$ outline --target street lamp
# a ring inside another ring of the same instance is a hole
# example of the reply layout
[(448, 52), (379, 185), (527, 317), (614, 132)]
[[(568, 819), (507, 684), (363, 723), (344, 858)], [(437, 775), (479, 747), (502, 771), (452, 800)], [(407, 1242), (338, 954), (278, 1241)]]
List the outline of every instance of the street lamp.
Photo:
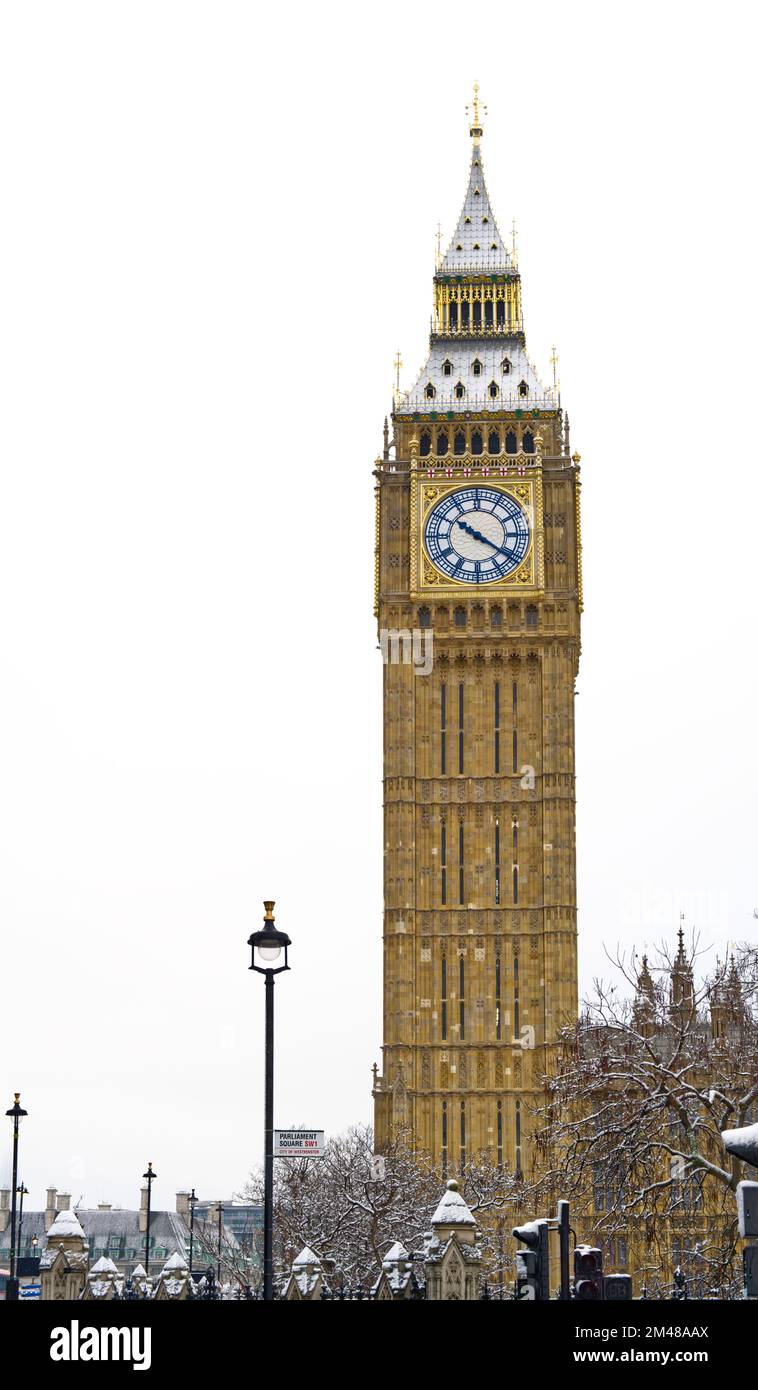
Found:
[(198, 1199), (196, 1195), (194, 1186), (189, 1197), (190, 1215), (190, 1234), (189, 1257), (189, 1271), (190, 1277), (192, 1276), (193, 1262), (194, 1230), (194, 1217), (195, 1209)]
[(6, 1116), (12, 1119), (13, 1123), (12, 1191), (11, 1220), (10, 1269), (9, 1277), (6, 1283), (6, 1301), (14, 1301), (19, 1299), (19, 1287), (16, 1275), (16, 1198), (18, 1182), (18, 1146), (20, 1121), (29, 1113), (20, 1107), (20, 1093), (14, 1093), (14, 1106), (6, 1111)]
[(22, 1239), (23, 1203), (24, 1196), (29, 1194), (23, 1181), (18, 1188), (19, 1198), (20, 1198), (19, 1205), (18, 1238), (18, 1244), (17, 1255), (19, 1262), (21, 1258)]
[(147, 1197), (146, 1220), (145, 1249), (145, 1266), (146, 1276), (149, 1276), (149, 1252), (151, 1217), (151, 1189), (152, 1183), (157, 1177), (152, 1168), (152, 1162), (149, 1162), (147, 1171), (143, 1174), (143, 1178), (147, 1181)]
[[(275, 928), (273, 901), (264, 901), (265, 910), (263, 930), (252, 934), (247, 942), (252, 951), (251, 969), (265, 976), (265, 1086), (264, 1111), (264, 1300), (273, 1301), (273, 1100), (274, 1078), (274, 976), (288, 969), (288, 950), (290, 938)], [(276, 965), (283, 957), (283, 963)]]

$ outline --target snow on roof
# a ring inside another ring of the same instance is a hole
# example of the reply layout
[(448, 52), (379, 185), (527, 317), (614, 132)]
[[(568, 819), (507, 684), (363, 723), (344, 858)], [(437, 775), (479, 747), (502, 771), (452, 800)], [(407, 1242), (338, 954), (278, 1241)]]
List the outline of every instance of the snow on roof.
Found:
[(293, 1262), (293, 1267), (298, 1266), (316, 1265), (320, 1266), (320, 1258), (306, 1245)]
[(164, 1271), (178, 1269), (188, 1269), (188, 1263), (178, 1251), (172, 1254), (167, 1260), (164, 1266)]
[(383, 1264), (394, 1263), (410, 1259), (409, 1253), (400, 1242), (395, 1242), (383, 1257)]
[(85, 1232), (80, 1224), (76, 1214), (73, 1210), (67, 1209), (58, 1213), (48, 1232), (48, 1241), (55, 1237), (61, 1237), (65, 1238), (78, 1237), (85, 1239)]
[(91, 1266), (90, 1274), (103, 1273), (109, 1273), (118, 1274), (117, 1265), (107, 1256), (102, 1256)]
[(146, 1272), (143, 1266), (139, 1262), (132, 1272), (132, 1277), (138, 1277), (142, 1278), (146, 1277)]
[(456, 1179), (451, 1179), (432, 1218), (432, 1225), (457, 1225), (476, 1226), (475, 1219), (460, 1193)]

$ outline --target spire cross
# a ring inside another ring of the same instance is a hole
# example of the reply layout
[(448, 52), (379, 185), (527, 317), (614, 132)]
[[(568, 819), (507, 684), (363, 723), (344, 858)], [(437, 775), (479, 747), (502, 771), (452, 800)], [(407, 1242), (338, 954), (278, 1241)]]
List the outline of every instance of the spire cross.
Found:
[(441, 260), (441, 246), (442, 234), (441, 223), (438, 222), (436, 237), (436, 263), (438, 267)]
[(516, 233), (516, 221), (515, 217), (512, 221), (512, 258), (515, 266), (517, 258)]
[(395, 373), (395, 388), (396, 396), (399, 397), (400, 391), (400, 371), (402, 367), (402, 363), (400, 349), (396, 353), (394, 361)]
[(553, 386), (557, 386), (557, 369), (558, 357), (555, 343), (552, 347), (552, 354), (550, 360), (553, 370)]

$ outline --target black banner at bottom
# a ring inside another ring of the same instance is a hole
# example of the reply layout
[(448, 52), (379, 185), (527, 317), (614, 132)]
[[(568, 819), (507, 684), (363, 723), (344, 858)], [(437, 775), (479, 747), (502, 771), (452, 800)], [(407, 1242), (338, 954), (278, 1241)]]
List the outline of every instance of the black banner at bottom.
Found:
[[(330, 1303), (304, 1311), (256, 1302), (172, 1303), (111, 1302), (101, 1305), (61, 1302), (0, 1304), (3, 1371), (46, 1374), (45, 1385), (53, 1387), (59, 1378), (142, 1374), (175, 1376), (187, 1369), (194, 1377), (208, 1373), (238, 1374), (234, 1366), (249, 1363), (261, 1369), (260, 1354), (281, 1355), (289, 1367), (299, 1356), (318, 1357), (321, 1370), (356, 1374), (361, 1358), (354, 1339), (356, 1309), (338, 1310)], [(589, 1374), (628, 1367), (663, 1372), (680, 1366), (718, 1372), (734, 1366), (736, 1345), (748, 1346), (756, 1325), (756, 1302), (635, 1301), (619, 1303), (561, 1302), (540, 1303), (490, 1302), (467, 1307), (411, 1302), (392, 1310), (376, 1308), (359, 1327), (369, 1349), (378, 1333), (379, 1340), (369, 1359), (380, 1374), (383, 1358), (376, 1359), (376, 1347), (385, 1348), (391, 1366), (396, 1337), (399, 1349), (410, 1338), (420, 1353), (443, 1356), (446, 1372), (457, 1362), (471, 1374), (477, 1363), (489, 1362), (488, 1345), (477, 1340), (484, 1329), (506, 1339), (511, 1370), (540, 1373), (578, 1368)]]

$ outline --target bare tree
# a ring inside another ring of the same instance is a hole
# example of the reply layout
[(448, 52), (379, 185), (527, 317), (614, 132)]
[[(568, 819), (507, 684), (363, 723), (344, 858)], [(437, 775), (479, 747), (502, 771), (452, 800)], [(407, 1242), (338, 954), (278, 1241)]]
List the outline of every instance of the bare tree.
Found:
[[(358, 1124), (328, 1141), (324, 1158), (279, 1161), (275, 1166), (274, 1216), (275, 1254), (281, 1276), (287, 1273), (294, 1258), (305, 1245), (312, 1247), (326, 1263), (332, 1283), (371, 1285), (379, 1275), (383, 1255), (398, 1240), (414, 1255), (420, 1255), (431, 1216), (439, 1201), (445, 1178), (425, 1154), (412, 1149), (409, 1135), (399, 1135), (391, 1148), (380, 1156), (374, 1156), (372, 1129)], [(503, 1214), (522, 1188), (513, 1176), (482, 1158), (469, 1164), (459, 1178), (467, 1202), (488, 1228), (483, 1247), (490, 1277), (495, 1276), (505, 1260), (502, 1239), (498, 1238), (497, 1214)], [(246, 1201), (263, 1202), (262, 1173), (254, 1173), (242, 1194)]]
[(627, 1235), (646, 1251), (651, 1276), (660, 1269), (662, 1251), (669, 1248), (692, 1263), (702, 1281), (723, 1289), (733, 1287), (736, 1232), (735, 1190), (744, 1166), (726, 1155), (719, 1135), (723, 1128), (741, 1126), (755, 1118), (758, 1099), (758, 977), (756, 948), (739, 946), (728, 961), (703, 976), (697, 938), (686, 949), (682, 931), (674, 957), (661, 945), (652, 960), (614, 956), (615, 981), (597, 981), (575, 1028), (565, 1031), (556, 1072), (545, 1080), (545, 1103), (538, 1118), (538, 1166), (542, 1169), (541, 1190), (573, 1198), (575, 1215), (598, 1233)]

